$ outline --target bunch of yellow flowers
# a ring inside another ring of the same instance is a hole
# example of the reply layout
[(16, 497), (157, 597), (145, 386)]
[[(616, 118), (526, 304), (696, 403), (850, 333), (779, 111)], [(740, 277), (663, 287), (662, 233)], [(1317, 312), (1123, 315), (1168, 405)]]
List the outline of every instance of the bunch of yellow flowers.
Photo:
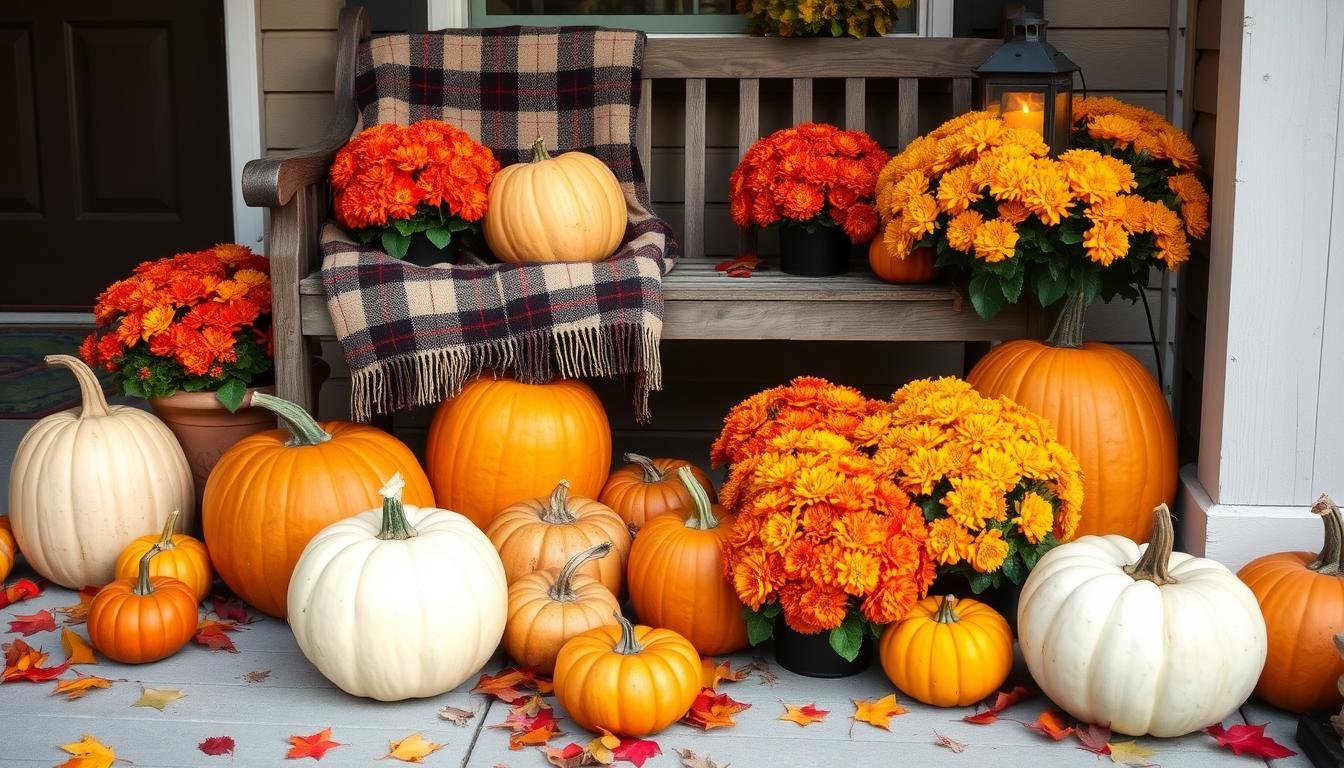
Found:
[(749, 33), (761, 35), (777, 35), (785, 37), (820, 36), (839, 37), (845, 35), (857, 38), (885, 35), (892, 27), (899, 9), (910, 7), (911, 0), (737, 0), (737, 11), (746, 16)]
[(1153, 262), (1173, 271), (1190, 258), (1189, 238), (1202, 238), (1208, 231), (1209, 196), (1198, 176), (1199, 159), (1189, 139), (1156, 113), (1109, 98), (1081, 98), (1075, 103), (1072, 148), (1053, 159), (1040, 133), (1010, 126), (991, 112), (969, 112), (914, 140), (885, 166), (878, 178), (877, 201), (884, 247), (898, 259), (923, 246), (936, 250), (938, 266), (967, 281), (973, 305), (981, 316), (990, 317), (1019, 298), (1025, 286), (1047, 307), (1073, 292), (1087, 301), (1119, 295), (1135, 299)]

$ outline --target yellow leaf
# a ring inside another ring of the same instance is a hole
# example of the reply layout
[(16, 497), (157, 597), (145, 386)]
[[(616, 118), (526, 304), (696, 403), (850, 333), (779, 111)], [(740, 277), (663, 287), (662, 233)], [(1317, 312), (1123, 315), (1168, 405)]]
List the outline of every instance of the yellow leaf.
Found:
[(390, 750), (387, 756), (405, 762), (419, 763), (425, 757), (442, 748), (444, 745), (431, 742), (427, 740), (419, 733), (415, 733), (399, 741), (390, 742)]
[(783, 704), (787, 712), (777, 719), (797, 723), (800, 727), (823, 721), (830, 711), (818, 709), (815, 704), (799, 705)]
[(604, 728), (600, 728), (602, 735), (590, 741), (585, 749), (593, 760), (602, 765), (611, 765), (616, 761), (613, 752), (620, 744), (622, 740)]
[(112, 681), (104, 678), (86, 675), (79, 675), (77, 677), (58, 681), (51, 695), (65, 695), (67, 700), (74, 700), (82, 697), (90, 690), (94, 688), (106, 689), (111, 687)]
[(164, 689), (142, 688), (142, 695), (131, 707), (151, 707), (163, 711), (166, 705), (185, 696), (180, 690), (170, 689)]
[(90, 645), (80, 636), (67, 627), (62, 630), (61, 642), (68, 656), (67, 664), (96, 664), (97, 660)]
[(889, 717), (906, 713), (907, 709), (898, 703), (895, 694), (890, 694), (876, 701), (860, 700), (852, 700), (856, 708), (853, 718), (856, 722), (865, 722), (877, 727), (889, 730)]
[(1155, 751), (1139, 745), (1133, 740), (1125, 742), (1113, 742), (1109, 744), (1111, 758), (1113, 763), (1132, 766), (1149, 766), (1153, 764), (1146, 758), (1154, 755)]
[(84, 734), (81, 741), (60, 745), (60, 749), (73, 756), (68, 760), (57, 768), (111, 768), (116, 758), (114, 750), (104, 745), (89, 734)]

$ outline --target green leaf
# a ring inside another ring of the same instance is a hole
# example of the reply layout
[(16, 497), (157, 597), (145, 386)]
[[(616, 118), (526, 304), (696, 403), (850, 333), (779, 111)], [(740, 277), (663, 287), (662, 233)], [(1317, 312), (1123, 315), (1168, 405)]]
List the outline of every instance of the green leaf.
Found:
[(1000, 284), (1000, 289), (1003, 297), (1010, 304), (1014, 304), (1020, 299), (1025, 276), (1025, 272), (1018, 263), (1019, 268), (1015, 270), (1010, 274), (1001, 279)]
[(390, 256), (397, 259), (403, 259), (408, 251), (411, 237), (402, 235), (391, 229), (383, 230), (381, 237), (381, 244), (385, 252)]
[(839, 656), (847, 661), (852, 661), (858, 656), (863, 644), (865, 632), (862, 619), (850, 612), (845, 618), (841, 625), (832, 629), (829, 634), (829, 643), (831, 647)]
[(871, 637), (876, 640), (880, 638), (884, 627), (870, 620), (865, 619), (863, 623)]
[(426, 238), (437, 248), (442, 250), (448, 246), (452, 239), (452, 231), (446, 227), (434, 227), (424, 231)]
[(968, 286), (968, 290), (973, 307), (981, 318), (987, 320), (993, 318), (1004, 306), (1003, 292), (997, 277), (985, 271), (979, 271), (972, 278)]
[(944, 515), (946, 510), (939, 499), (936, 494), (922, 498), (917, 502), (923, 511), (926, 522), (930, 522)]
[(1084, 302), (1089, 304), (1097, 298), (1102, 286), (1101, 270), (1094, 265), (1090, 268), (1084, 267), (1082, 274), (1081, 286)]
[(216, 398), (223, 406), (231, 412), (235, 412), (241, 405), (246, 392), (246, 385), (241, 379), (230, 377), (219, 388), (216, 392)]
[(1070, 226), (1071, 222), (1066, 221), (1060, 225), (1059, 232), (1059, 242), (1063, 244), (1076, 244), (1082, 242), (1083, 236), (1081, 232), (1074, 226)]
[(752, 611), (748, 606), (742, 606), (741, 613), (746, 623), (749, 642), (753, 646), (769, 640), (773, 635), (774, 622), (772, 618), (767, 618), (762, 612)]
[(1067, 280), (1062, 273), (1055, 273), (1052, 262), (1050, 270), (1036, 270), (1032, 276), (1033, 292), (1043, 307), (1048, 307), (1054, 304), (1064, 297), (1067, 291)]
[(398, 233), (404, 236), (409, 236), (413, 234), (417, 228), (414, 220), (393, 219), (391, 223)]
[(1024, 566), (1029, 570), (1035, 567), (1040, 558), (1050, 547), (1046, 546), (1042, 543), (1035, 546), (1023, 547), (1020, 552)]
[(1004, 561), (1001, 567), (1001, 573), (1015, 585), (1020, 585), (1026, 577), (1026, 569), (1020, 557), (1010, 555)]
[(452, 232), (459, 232), (474, 229), (476, 225), (472, 222), (468, 222), (456, 217), (452, 217), (445, 222), (446, 228)]
[(972, 593), (979, 595), (994, 585), (995, 580), (995, 574), (976, 573), (969, 579), (969, 583)]

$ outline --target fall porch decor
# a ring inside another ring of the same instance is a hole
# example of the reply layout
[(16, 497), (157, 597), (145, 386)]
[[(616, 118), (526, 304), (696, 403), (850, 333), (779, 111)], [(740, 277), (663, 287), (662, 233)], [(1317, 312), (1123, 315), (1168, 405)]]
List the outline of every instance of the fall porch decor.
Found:
[(586, 561), (608, 557), (612, 548), (610, 542), (603, 542), (578, 553), (561, 567), (543, 568), (524, 575), (508, 586), (508, 614), (502, 643), (507, 654), (521, 666), (534, 669), (542, 675), (552, 676), (558, 651), (568, 639), (592, 628), (615, 623), (614, 614), (620, 611), (620, 605), (615, 595), (594, 576), (576, 572)]
[(880, 640), (879, 653), (885, 674), (901, 691), (924, 703), (942, 707), (969, 706), (985, 699), (1001, 687), (1011, 671), (1014, 655), (1012, 634), (1005, 618), (988, 606), (971, 598), (959, 599), (952, 595), (929, 596), (920, 601), (905, 619), (886, 628)]
[(691, 492), (678, 476), (680, 466), (688, 467), (712, 503), (717, 501), (717, 493), (705, 472), (684, 459), (674, 458), (651, 458), (635, 453), (625, 453), (622, 458), (626, 464), (611, 473), (597, 500), (610, 507), (624, 519), (636, 536), (646, 523), (661, 514), (688, 508), (693, 504)]
[(157, 661), (172, 655), (186, 645), (197, 629), (197, 600), (191, 586), (170, 576), (150, 576), (151, 561), (162, 551), (157, 543), (140, 557), (136, 576), (118, 579), (106, 585), (95, 594), (88, 608), (87, 626), (90, 642), (98, 651), (112, 660), (127, 664), (137, 664)]
[(848, 36), (856, 38), (885, 35), (893, 26), (899, 10), (909, 8), (912, 0), (773, 0), (737, 0), (737, 12), (746, 15), (749, 33), (760, 35), (778, 35), (784, 37), (826, 36), (835, 37)]
[(118, 556), (115, 567), (116, 578), (131, 578), (137, 575), (140, 561), (149, 550), (157, 547), (158, 553), (149, 564), (150, 576), (170, 576), (188, 585), (195, 595), (198, 603), (209, 594), (213, 586), (214, 574), (205, 545), (199, 540), (187, 534), (175, 532), (180, 515), (177, 509), (169, 514), (160, 534), (150, 534), (136, 538)]

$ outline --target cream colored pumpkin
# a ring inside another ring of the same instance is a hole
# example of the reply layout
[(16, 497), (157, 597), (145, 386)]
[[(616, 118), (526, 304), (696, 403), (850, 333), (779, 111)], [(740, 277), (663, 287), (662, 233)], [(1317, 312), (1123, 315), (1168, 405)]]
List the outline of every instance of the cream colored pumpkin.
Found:
[(9, 478), (9, 508), (14, 537), (33, 570), (56, 584), (73, 589), (112, 582), (118, 554), (144, 531), (161, 529), (172, 510), (179, 509), (182, 528), (189, 528), (195, 513), (195, 496), (191, 473), (182, 449), (166, 425), (148, 411), (128, 406), (108, 406), (96, 376), (77, 357), (51, 354), (45, 362), (69, 368), (81, 385), (82, 406), (44, 417), (26, 433), (15, 454)]
[(490, 186), (483, 231), (487, 244), (498, 259), (508, 263), (595, 262), (611, 256), (619, 246), (627, 225), (627, 208), (623, 191), (614, 173), (598, 158), (582, 152), (568, 152), (553, 158), (546, 151), (543, 138), (534, 143), (532, 162), (514, 164), (499, 171)]
[(303, 551), (291, 577), (287, 596), (288, 620), (301, 651), (322, 675), (349, 694), (388, 701), (435, 696), (450, 691), (480, 670), (496, 651), (506, 626), (507, 590), (503, 566), (491, 543), (470, 520), (454, 512), (430, 507), (403, 506), (400, 496), (405, 483), (397, 473), (381, 491), (383, 506), (332, 524), (319, 531)]
[(1044, 694), (1073, 717), (1129, 735), (1180, 736), (1220, 722), (1237, 710), (1254, 689), (1266, 659), (1266, 626), (1252, 592), (1221, 563), (1172, 551), (1173, 533), (1170, 513), (1165, 505), (1158, 505), (1150, 544), (1140, 545), (1119, 535), (1085, 536), (1051, 550), (1036, 565), (1022, 589), (1018, 614), (1019, 645), (1030, 672)]

